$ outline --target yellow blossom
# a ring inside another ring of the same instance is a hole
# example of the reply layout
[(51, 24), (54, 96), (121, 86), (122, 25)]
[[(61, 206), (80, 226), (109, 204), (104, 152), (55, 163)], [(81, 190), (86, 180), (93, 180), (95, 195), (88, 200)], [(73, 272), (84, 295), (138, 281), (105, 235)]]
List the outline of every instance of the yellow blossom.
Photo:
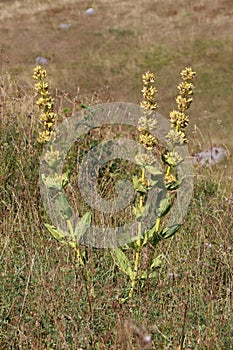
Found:
[(44, 143), (45, 143), (51, 140), (51, 138), (55, 135), (53, 131), (45, 129), (46, 130), (41, 130), (43, 131), (39, 132), (39, 135), (37, 139), (38, 142), (43, 144)]
[(178, 152), (174, 150), (170, 151), (166, 151), (163, 155), (163, 158), (164, 162), (170, 166), (172, 166), (174, 167), (181, 163), (183, 160), (182, 158)]
[(142, 143), (147, 149), (151, 149), (155, 146), (157, 142), (156, 143), (156, 139), (153, 135), (146, 133), (142, 133), (139, 135), (139, 139), (140, 143)]
[(44, 81), (39, 81), (39, 82), (35, 84), (35, 88), (38, 92), (39, 93), (44, 96), (47, 95), (48, 95), (48, 83)]
[(177, 87), (179, 91), (181, 96), (190, 95), (194, 94), (193, 93), (194, 85), (191, 83), (187, 81), (183, 81), (185, 82), (181, 82), (178, 86), (179, 87)]
[(34, 68), (34, 72), (33, 77), (35, 80), (44, 80), (46, 77), (46, 70), (42, 69), (41, 66), (38, 66)]
[(184, 128), (188, 125), (189, 121), (189, 117), (182, 112), (175, 110), (174, 110), (170, 112), (170, 121), (173, 126), (178, 126), (180, 128)]
[(197, 73), (193, 71), (191, 67), (187, 67), (181, 71), (181, 76), (183, 80), (190, 80), (194, 78), (196, 74)]
[(148, 85), (149, 84), (154, 83), (155, 79), (155, 78), (154, 74), (149, 71), (148, 71), (142, 75), (143, 83), (144, 85)]
[(175, 175), (171, 174), (165, 174), (164, 178), (165, 182), (166, 185), (170, 185), (170, 184), (178, 182), (177, 181), (177, 179)]
[(190, 105), (192, 102), (192, 98), (183, 97), (180, 95), (179, 94), (176, 98), (177, 105), (179, 110), (182, 112), (183, 112), (190, 107)]

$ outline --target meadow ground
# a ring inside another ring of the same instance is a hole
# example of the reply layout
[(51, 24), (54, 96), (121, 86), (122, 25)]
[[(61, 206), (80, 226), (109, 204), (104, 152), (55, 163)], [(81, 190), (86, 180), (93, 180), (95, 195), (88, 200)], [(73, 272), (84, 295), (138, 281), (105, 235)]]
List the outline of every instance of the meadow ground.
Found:
[[(0, 238), (1, 279), (0, 290), (0, 349), (141, 349), (144, 334), (152, 335), (151, 349), (232, 349), (233, 338), (232, 295), (232, 250), (233, 166), (232, 162), (233, 142), (232, 134), (233, 10), (231, 0), (199, 0), (191, 4), (185, 0), (99, 1), (54, 0), (37, 2), (25, 1), (0, 1), (0, 191), (1, 195)], [(96, 299), (90, 294), (90, 286), (81, 270), (74, 269), (72, 253), (67, 247), (59, 244), (50, 235), (42, 223), (48, 220), (41, 201), (38, 184), (39, 158), (41, 149), (36, 140), (39, 124), (32, 75), (38, 55), (48, 59), (47, 69), (58, 114), (62, 116), (69, 115), (80, 103), (118, 101), (137, 103), (141, 100), (141, 74), (147, 70), (153, 71), (157, 77), (159, 112), (166, 117), (175, 105), (176, 88), (181, 68), (191, 65), (197, 73), (194, 100), (190, 111), (189, 142), (190, 153), (205, 149), (214, 144), (223, 144), (229, 151), (229, 158), (212, 169), (195, 169), (195, 187), (188, 215), (182, 228), (170, 241), (161, 242), (157, 249), (164, 262), (158, 270), (157, 279), (147, 282), (143, 289), (138, 288), (132, 301), (123, 305), (118, 298), (128, 286), (128, 281), (116, 268), (107, 250), (89, 250), (90, 260), (89, 272), (96, 292)], [(58, 29), (61, 23), (72, 24), (69, 30)], [(96, 14), (88, 16), (84, 10), (92, 6)]]

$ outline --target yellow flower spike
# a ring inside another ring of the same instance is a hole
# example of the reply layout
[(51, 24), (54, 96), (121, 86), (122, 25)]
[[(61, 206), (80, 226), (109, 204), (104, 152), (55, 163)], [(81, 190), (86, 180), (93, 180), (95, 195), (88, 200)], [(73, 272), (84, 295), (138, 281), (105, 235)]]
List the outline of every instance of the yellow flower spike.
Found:
[(47, 81), (45, 81), (47, 75), (46, 70), (41, 68), (41, 66), (35, 67), (33, 77), (36, 82), (35, 84), (35, 88), (39, 95), (39, 97), (36, 103), (41, 111), (40, 120), (43, 125), (44, 129), (39, 133), (38, 142), (41, 143), (45, 143), (49, 141), (55, 134), (52, 130), (54, 126), (56, 118), (56, 113), (53, 112), (54, 104), (54, 99), (50, 96), (49, 89), (49, 85)]
[(153, 155), (152, 154), (140, 153), (138, 154), (137, 154), (135, 158), (136, 164), (139, 164), (143, 166), (150, 165), (152, 165), (155, 161), (155, 159)]
[(148, 115), (148, 116), (154, 111), (157, 109), (157, 104), (155, 100), (155, 95), (157, 91), (155, 87), (153, 84), (155, 80), (155, 78), (154, 74), (148, 71), (144, 74), (143, 74), (142, 78), (144, 86), (143, 87), (142, 92), (144, 100), (140, 103), (140, 105), (143, 110), (144, 115)]
[(140, 104), (141, 108), (143, 109), (143, 113), (146, 115), (150, 115), (151, 113), (157, 109), (157, 103), (154, 102), (153, 105), (151, 102), (147, 101), (142, 101)]
[(151, 86), (147, 87), (149, 86), (144, 86), (142, 90), (143, 97), (147, 100), (153, 102), (154, 102), (155, 94), (157, 91), (155, 87)]

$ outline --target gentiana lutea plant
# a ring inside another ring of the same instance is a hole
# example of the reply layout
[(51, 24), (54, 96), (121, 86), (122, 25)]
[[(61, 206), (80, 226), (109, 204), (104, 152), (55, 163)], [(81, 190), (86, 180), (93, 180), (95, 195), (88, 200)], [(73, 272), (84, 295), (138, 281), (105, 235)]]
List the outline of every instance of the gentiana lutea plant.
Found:
[[(166, 136), (169, 148), (164, 150), (161, 157), (164, 169), (162, 173), (155, 165), (155, 158), (149, 154), (145, 153), (136, 155), (136, 163), (141, 166), (141, 177), (134, 176), (133, 180), (134, 188), (137, 194), (134, 205), (134, 212), (138, 221), (138, 226), (137, 239), (128, 246), (123, 248), (119, 247), (112, 250), (112, 255), (114, 260), (121, 271), (128, 276), (131, 282), (131, 286), (128, 294), (122, 301), (132, 298), (137, 283), (145, 281), (148, 278), (155, 278), (157, 274), (156, 267), (160, 266), (161, 260), (160, 256), (151, 257), (147, 270), (140, 269), (140, 260), (143, 248), (149, 244), (155, 247), (162, 240), (172, 237), (179, 229), (182, 224), (176, 224), (167, 227), (163, 225), (175, 201), (175, 195), (181, 184), (177, 176), (177, 167), (183, 160), (180, 154), (176, 150), (176, 146), (182, 145), (188, 142), (185, 130), (189, 123), (189, 118), (186, 112), (191, 105), (194, 86), (192, 81), (196, 73), (189, 67), (181, 71), (181, 76), (182, 80), (178, 87), (179, 93), (176, 98), (177, 108), (170, 112), (170, 129)], [(143, 99), (141, 103), (142, 115), (138, 120), (139, 141), (146, 149), (151, 150), (155, 149), (158, 145), (158, 140), (154, 137), (152, 133), (157, 127), (157, 121), (154, 113), (157, 109), (155, 79), (154, 73), (146, 72), (143, 76), (143, 87), (142, 91)], [(160, 200), (157, 207), (157, 218), (152, 228), (143, 233), (142, 226), (143, 213), (148, 209), (146, 203), (147, 193), (154, 187), (164, 188), (166, 192), (165, 197)], [(127, 255), (127, 249), (132, 248), (134, 252), (134, 262)], [(145, 177), (146, 172), (152, 175), (149, 180)]]
[[(81, 252), (79, 245), (80, 236), (84, 235), (91, 222), (91, 212), (87, 212), (79, 221), (75, 228), (71, 222), (72, 210), (63, 191), (69, 182), (70, 173), (69, 169), (61, 176), (56, 172), (57, 165), (61, 160), (60, 154), (58, 150), (54, 150), (51, 142), (50, 147), (44, 156), (44, 160), (50, 170), (49, 175), (42, 174), (42, 179), (44, 184), (47, 188), (56, 190), (57, 195), (55, 201), (55, 205), (58, 211), (66, 222), (69, 232), (62, 231), (54, 226), (47, 223), (44, 224), (54, 238), (63, 244), (67, 244), (72, 247), (75, 253), (75, 263), (84, 267), (86, 260), (85, 251)], [(49, 85), (46, 79), (47, 71), (40, 66), (35, 67), (33, 77), (35, 81), (35, 88), (38, 96), (36, 103), (38, 105), (40, 112), (40, 122), (42, 126), (42, 130), (40, 130), (37, 140), (40, 144), (45, 144), (56, 139), (55, 126), (57, 115), (54, 111), (54, 100), (51, 96), (49, 89)]]

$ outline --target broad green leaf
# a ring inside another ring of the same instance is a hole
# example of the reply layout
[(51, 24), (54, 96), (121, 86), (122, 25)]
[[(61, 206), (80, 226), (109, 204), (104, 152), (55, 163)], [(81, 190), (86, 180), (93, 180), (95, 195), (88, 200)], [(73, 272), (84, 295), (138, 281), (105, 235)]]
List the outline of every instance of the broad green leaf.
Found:
[(149, 181), (150, 184), (150, 188), (154, 188), (155, 186), (158, 190), (158, 188), (163, 190), (167, 190), (166, 189), (164, 181), (164, 178), (160, 175), (151, 175), (151, 177)]
[(177, 180), (178, 181), (175, 181), (166, 185), (166, 189), (169, 190), (175, 190), (179, 188), (181, 184), (181, 182)]
[(159, 169), (153, 166), (149, 165), (147, 166), (145, 166), (145, 170), (149, 173), (153, 175), (161, 175), (162, 173)]
[(143, 238), (142, 247), (146, 245), (149, 240), (151, 242), (153, 239), (156, 233), (157, 236), (156, 230), (156, 226), (155, 224), (152, 228), (144, 232), (146, 233), (143, 234)]
[(91, 216), (92, 218), (91, 212), (86, 212), (88, 213), (84, 214), (82, 218), (80, 219), (75, 228), (75, 233), (76, 241), (78, 242), (81, 238), (86, 232), (87, 230), (90, 226), (91, 220)]
[(172, 237), (177, 231), (178, 231), (181, 226), (180, 224), (175, 224), (169, 227), (164, 228), (160, 233), (160, 236), (162, 236), (164, 240), (165, 239)]
[(139, 192), (140, 193), (146, 193), (147, 191), (147, 186), (143, 184), (142, 183), (138, 177), (137, 176), (133, 176), (133, 183), (135, 191)]
[(70, 206), (64, 193), (59, 193), (59, 194), (55, 201), (55, 204), (57, 208), (64, 218), (64, 219), (69, 220), (71, 218), (72, 214), (72, 210)]
[(159, 207), (157, 211), (159, 217), (162, 217), (166, 215), (169, 211), (172, 205), (172, 201), (170, 197), (167, 197), (163, 198), (160, 202), (160, 203)]
[(57, 229), (57, 228), (51, 225), (45, 223), (44, 226), (45, 224), (45, 226), (53, 236), (53, 237), (59, 241), (63, 241), (63, 243), (67, 243), (62, 239), (69, 235), (67, 233)]
[(134, 274), (130, 262), (124, 253), (120, 248), (115, 248), (111, 250), (111, 254), (116, 264), (122, 272), (129, 276), (132, 281), (134, 277)]

